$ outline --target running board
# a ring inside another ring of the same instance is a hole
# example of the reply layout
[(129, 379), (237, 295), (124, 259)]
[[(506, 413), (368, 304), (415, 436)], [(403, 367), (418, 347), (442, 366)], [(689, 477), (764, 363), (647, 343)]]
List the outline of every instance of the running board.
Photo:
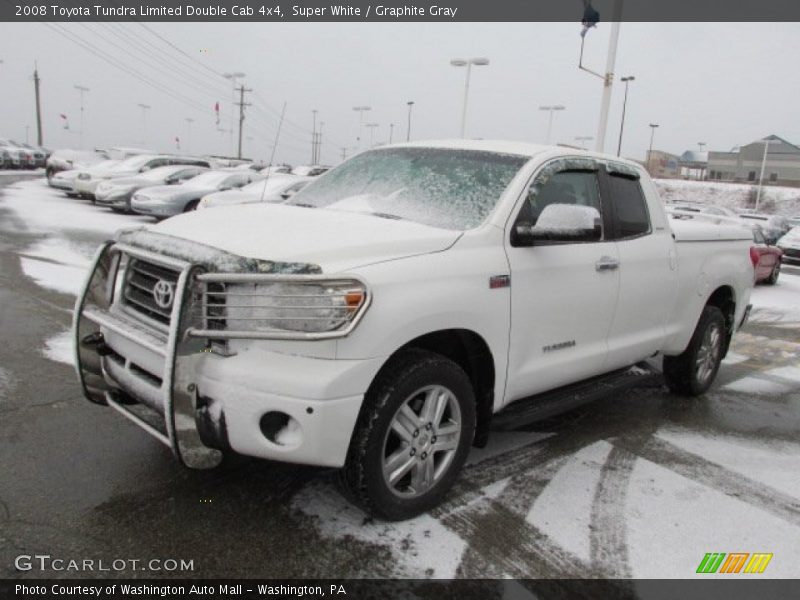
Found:
[(491, 429), (503, 431), (513, 430), (573, 409), (587, 403), (592, 402), (632, 387), (662, 383), (661, 374), (646, 363), (639, 364), (585, 380), (554, 390), (515, 401), (495, 415), (492, 420)]

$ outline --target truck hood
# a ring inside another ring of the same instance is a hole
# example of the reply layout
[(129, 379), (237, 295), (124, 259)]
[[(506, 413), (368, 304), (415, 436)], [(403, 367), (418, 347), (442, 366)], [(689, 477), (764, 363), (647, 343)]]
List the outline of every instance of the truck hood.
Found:
[(326, 273), (342, 272), (364, 265), (445, 250), (454, 244), (463, 232), (431, 227), (404, 220), (395, 220), (341, 211), (276, 204), (259, 203), (230, 206), (220, 210), (202, 210), (177, 216), (150, 227), (150, 231), (210, 246), (238, 256), (278, 262), (316, 264)]

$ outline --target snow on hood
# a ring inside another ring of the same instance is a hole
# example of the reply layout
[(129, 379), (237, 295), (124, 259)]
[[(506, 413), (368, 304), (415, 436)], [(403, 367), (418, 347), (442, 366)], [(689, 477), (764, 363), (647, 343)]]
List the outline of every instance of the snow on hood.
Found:
[(148, 228), (153, 232), (179, 238), (213, 247), (238, 256), (275, 262), (317, 264), (327, 273), (339, 272), (374, 263), (445, 250), (461, 236), (462, 232), (435, 228), (407, 221), (322, 209), (314, 209), (287, 205), (258, 203), (230, 206), (223, 210), (203, 210), (176, 216)]

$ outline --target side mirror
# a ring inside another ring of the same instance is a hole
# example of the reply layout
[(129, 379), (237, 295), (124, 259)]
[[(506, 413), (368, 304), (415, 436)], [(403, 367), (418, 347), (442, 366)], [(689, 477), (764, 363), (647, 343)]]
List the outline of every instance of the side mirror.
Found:
[(518, 222), (515, 226), (512, 244), (520, 246), (530, 246), (540, 242), (583, 242), (598, 241), (602, 238), (601, 217), (599, 211), (592, 207), (569, 204), (550, 204), (543, 209), (534, 226), (529, 222)]

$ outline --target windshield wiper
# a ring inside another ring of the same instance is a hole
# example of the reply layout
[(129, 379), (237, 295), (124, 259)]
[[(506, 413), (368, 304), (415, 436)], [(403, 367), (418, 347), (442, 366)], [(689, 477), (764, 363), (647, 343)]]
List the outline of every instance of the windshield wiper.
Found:
[(302, 207), (309, 208), (317, 208), (315, 205), (306, 203), (293, 203), (295, 204), (290, 204), (290, 206)]
[(367, 212), (369, 213), (364, 213), (382, 218), (396, 220), (403, 220), (403, 218), (397, 215), (388, 213), (380, 212)]

